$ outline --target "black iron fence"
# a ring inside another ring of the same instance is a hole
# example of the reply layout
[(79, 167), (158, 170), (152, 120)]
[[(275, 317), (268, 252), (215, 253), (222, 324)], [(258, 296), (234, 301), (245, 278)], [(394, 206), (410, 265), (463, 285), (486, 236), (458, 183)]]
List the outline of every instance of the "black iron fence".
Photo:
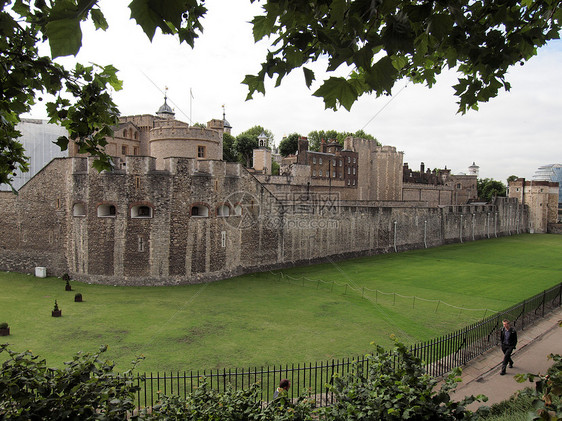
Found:
[[(160, 373), (146, 373), (136, 375), (135, 381), (140, 388), (136, 398), (138, 407), (151, 407), (158, 401), (158, 394), (185, 396), (190, 393), (204, 381), (214, 390), (223, 391), (229, 386), (235, 389), (244, 389), (257, 382), (261, 388), (261, 400), (270, 401), (281, 379), (287, 378), (291, 381), (289, 396), (295, 398), (305, 391), (314, 398), (317, 405), (328, 405), (334, 400), (326, 385), (331, 383), (335, 373), (342, 375), (351, 371), (355, 361), (367, 372), (369, 360), (362, 356), (358, 357), (311, 363), (249, 368), (245, 369), (225, 369)], [(409, 351), (426, 363), (426, 372), (435, 377), (443, 376), (456, 367), (461, 366), (495, 346), (498, 342), (503, 319), (509, 319), (518, 330), (523, 330), (554, 309), (562, 306), (562, 283), (503, 311), (487, 317), (480, 321), (449, 334), (411, 346)]]

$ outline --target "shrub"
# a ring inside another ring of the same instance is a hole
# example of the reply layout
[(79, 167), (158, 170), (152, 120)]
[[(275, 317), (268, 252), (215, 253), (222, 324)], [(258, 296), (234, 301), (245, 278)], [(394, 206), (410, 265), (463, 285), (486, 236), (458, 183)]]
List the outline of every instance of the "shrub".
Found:
[(82, 294), (80, 293), (76, 293), (75, 296), (75, 302), (81, 302), (82, 300)]
[(402, 343), (396, 343), (392, 352), (387, 352), (378, 345), (374, 354), (367, 356), (368, 370), (356, 363), (352, 371), (343, 377), (335, 376), (333, 385), (328, 385), (334, 394), (334, 405), (320, 409), (322, 420), (374, 420), (429, 419), (434, 420), (477, 419), (488, 411), (488, 407), (481, 407), (474, 414), (465, 407), (475, 401), (487, 401), (484, 395), (466, 397), (459, 402), (451, 401), (449, 394), (455, 389), (461, 370), (457, 369), (450, 374), (438, 390), (437, 386), (438, 380), (424, 373), (423, 365), (420, 359), (412, 355)]
[(70, 277), (68, 273), (66, 273), (62, 275), (62, 280), (66, 281), (68, 284), (68, 282), (70, 279)]
[(4, 322), (0, 323), (0, 329), (7, 329), (9, 326), (7, 322)]
[[(101, 347), (99, 351), (92, 355), (79, 353), (61, 369), (47, 368), (45, 361), (29, 352), (17, 353), (8, 349), (6, 344), (0, 346), (0, 354), (4, 352), (9, 354), (7, 359), (2, 364), (0, 374), (0, 417), (5, 420), (57, 420), (69, 419), (92, 420), (126, 419), (134, 408), (134, 393), (139, 389), (134, 384), (131, 370), (119, 375), (113, 372), (113, 363), (101, 359), (101, 354), (107, 350), (107, 346)], [(133, 361), (133, 369), (138, 361)]]
[(549, 370), (547, 375), (534, 374), (519, 374), (515, 376), (518, 382), (523, 382), (527, 380), (530, 382), (535, 382), (535, 390), (525, 388), (524, 392), (533, 397), (533, 406), (537, 412), (531, 412), (529, 418), (533, 420), (558, 420), (562, 419), (562, 357), (558, 354), (551, 354), (547, 357), (555, 362)]
[(59, 309), (58, 304), (56, 299), (55, 302), (53, 311), (59, 311)]

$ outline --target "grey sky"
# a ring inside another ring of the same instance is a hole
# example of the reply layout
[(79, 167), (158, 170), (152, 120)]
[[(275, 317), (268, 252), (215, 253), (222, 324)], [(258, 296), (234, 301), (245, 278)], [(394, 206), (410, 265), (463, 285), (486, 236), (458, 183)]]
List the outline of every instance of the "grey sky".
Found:
[[(300, 69), (288, 76), (280, 87), (266, 86), (266, 95), (256, 94), (254, 100), (246, 101), (247, 88), (241, 82), (245, 75), (257, 72), (268, 45), (264, 43), (254, 45), (249, 22), (259, 7), (246, 1), (207, 1), (209, 11), (203, 23), (206, 32), (196, 41), (195, 50), (173, 38), (157, 35), (152, 45), (138, 26), (130, 20), (126, 2), (113, 0), (100, 3), (111, 27), (106, 33), (86, 31), (78, 61), (114, 65), (120, 70), (119, 77), (124, 80), (124, 89), (113, 96), (123, 115), (154, 113), (163, 102), (161, 91), (166, 86), (178, 119), (187, 121), (191, 114), (195, 123), (221, 117), (223, 104), (235, 135), (257, 124), (273, 131), (277, 145), (284, 135), (295, 132), (305, 135), (313, 130), (355, 131), (361, 129), (374, 135), (382, 144), (394, 146), (404, 152), (404, 162), (417, 169), (423, 160), (427, 169), (446, 166), (456, 173), (463, 172), (474, 162), (480, 166), (480, 178), (488, 177), (504, 181), (510, 174), (530, 178), (539, 165), (562, 162), (562, 148), (559, 144), (562, 109), (562, 88), (559, 77), (562, 61), (562, 43), (557, 41), (542, 49), (537, 56), (524, 66), (517, 66), (510, 71), (511, 92), (502, 94), (497, 98), (464, 116), (456, 114), (457, 106), (451, 85), (456, 81), (454, 73), (443, 74), (432, 89), (417, 85), (398, 83), (391, 97), (363, 96), (349, 112), (325, 110), (322, 100), (311, 95), (318, 85), (311, 90), (307, 90)], [(43, 117), (41, 109), (35, 107), (32, 117)], [(319, 81), (323, 75), (313, 65)], [(190, 88), (195, 96), (190, 104)]]

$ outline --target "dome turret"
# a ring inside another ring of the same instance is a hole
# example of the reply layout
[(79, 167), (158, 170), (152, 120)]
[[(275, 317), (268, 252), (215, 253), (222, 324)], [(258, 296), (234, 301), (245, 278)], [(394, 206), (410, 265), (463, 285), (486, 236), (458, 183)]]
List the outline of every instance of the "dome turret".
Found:
[(175, 113), (171, 107), (167, 104), (167, 94), (165, 94), (164, 100), (164, 104), (160, 107), (156, 113), (156, 115), (161, 117), (173, 119), (175, 115)]

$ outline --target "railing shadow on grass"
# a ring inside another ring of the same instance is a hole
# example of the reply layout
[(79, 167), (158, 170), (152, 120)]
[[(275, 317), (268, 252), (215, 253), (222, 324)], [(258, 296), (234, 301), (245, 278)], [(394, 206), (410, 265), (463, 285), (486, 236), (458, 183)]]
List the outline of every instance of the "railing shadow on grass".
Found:
[[(158, 394), (186, 396), (206, 380), (208, 387), (220, 392), (226, 390), (228, 384), (235, 389), (244, 389), (255, 383), (259, 384), (262, 390), (260, 398), (266, 402), (271, 400), (274, 392), (280, 381), (285, 378), (291, 382), (289, 397), (294, 399), (306, 390), (308, 395), (314, 397), (317, 406), (329, 405), (333, 400), (333, 396), (326, 385), (332, 382), (334, 374), (345, 375), (353, 370), (355, 363), (367, 373), (369, 361), (364, 355), (353, 358), (337, 359), (312, 363), (259, 367), (244, 369), (224, 369), (160, 373), (147, 373), (135, 375), (134, 381), (140, 388), (136, 395), (136, 407), (151, 407), (157, 402)], [(410, 353), (424, 361), (427, 373), (434, 377), (441, 377), (457, 367), (462, 366), (497, 345), (503, 319), (509, 319), (518, 330), (523, 330), (530, 326), (550, 312), (562, 305), (562, 283), (504, 310), (494, 314), (461, 329), (434, 339), (409, 346)]]

